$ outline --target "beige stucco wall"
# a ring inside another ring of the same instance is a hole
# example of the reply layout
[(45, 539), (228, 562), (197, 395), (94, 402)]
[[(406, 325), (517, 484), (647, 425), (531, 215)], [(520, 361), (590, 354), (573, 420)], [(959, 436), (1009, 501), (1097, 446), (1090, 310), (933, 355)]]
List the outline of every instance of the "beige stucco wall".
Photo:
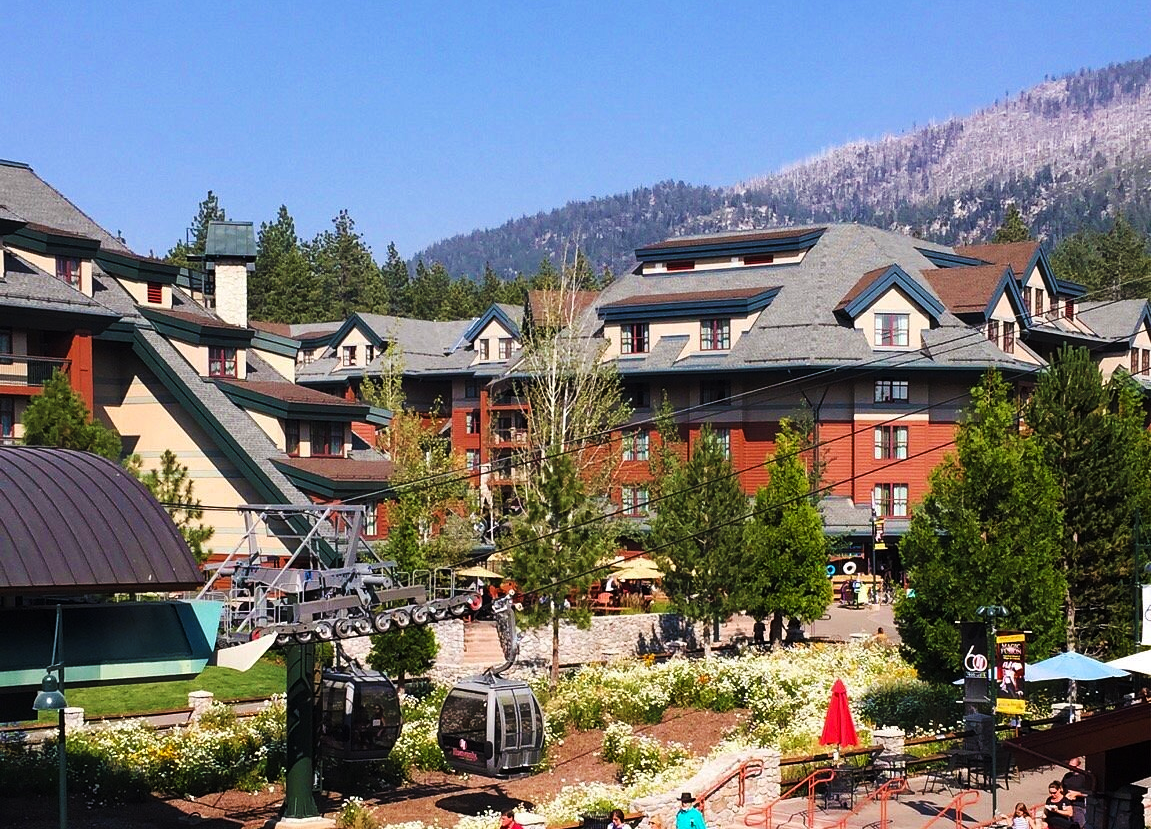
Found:
[[(52, 255), (47, 255), (25, 250), (9, 244), (10, 249), (24, 259), (55, 278), (56, 272), (56, 257)], [(89, 297), (93, 297), (92, 266), (91, 260), (83, 259), (79, 261), (81, 266), (81, 292)]]
[[(802, 261), (806, 254), (804, 250), (774, 254), (774, 260), (771, 264), (744, 266), (742, 256), (707, 258), (703, 259), (699, 258), (694, 259), (694, 268), (688, 271), (667, 271), (667, 261), (644, 263), (642, 272), (644, 275), (669, 274), (673, 276), (682, 273), (692, 273), (700, 271), (736, 268), (741, 267), (752, 267), (761, 268), (787, 264), (796, 264)], [(668, 261), (681, 261), (672, 256)], [(685, 256), (683, 259), (693, 258)]]
[[(704, 309), (697, 318), (662, 321), (648, 323), (649, 351), (653, 350), (661, 338), (675, 336), (686, 336), (688, 341), (677, 356), (677, 361), (693, 354), (726, 353), (731, 348), (716, 352), (704, 352), (701, 348), (701, 319), (711, 319)], [(619, 323), (604, 325), (604, 337), (608, 342), (602, 360), (620, 359), (626, 361), (630, 355), (625, 355), (620, 353), (621, 327)], [(759, 316), (759, 311), (750, 316), (730, 318), (730, 343), (733, 348), (740, 337), (752, 328)]]
[(253, 349), (262, 358), (285, 380), (289, 382), (294, 382), (296, 361), (294, 357), (287, 357), (261, 349)]
[[(472, 365), (484, 362), (502, 362), (499, 357), (499, 339), (513, 336), (497, 320), (493, 319), (480, 331), (475, 340), (475, 356), (472, 361)], [(480, 348), (479, 343), (482, 339), (488, 341), (489, 357), (486, 361), (480, 359)], [(513, 338), (513, 357), (520, 346), (519, 341)]]
[(285, 444), (285, 436), (282, 421), (274, 416), (259, 412), (249, 411), (248, 413), (253, 420), (261, 429), (275, 444), (280, 451), (286, 451)]
[(363, 367), (367, 364), (366, 355), (366, 347), (371, 344), (367, 337), (357, 328), (352, 328), (340, 342), (334, 346), (333, 356), (337, 359), (337, 370), (343, 367), (342, 361), (345, 346), (356, 346), (356, 367)]
[[(197, 345), (174, 339), (169, 339), (170, 343), (178, 350), (201, 377), (207, 378), (209, 374), (209, 347)], [(247, 375), (246, 362), (246, 349), (237, 349), (237, 378), (243, 378)]]
[(117, 278), (117, 282), (129, 293), (137, 304), (152, 307), (172, 308), (172, 291), (171, 286), (166, 284), (162, 285), (162, 301), (159, 305), (147, 302), (147, 283), (121, 279)]
[[(1130, 350), (1119, 356), (1106, 356), (1099, 361), (1099, 367), (1104, 378), (1109, 378), (1120, 368), (1130, 372)], [(1151, 335), (1143, 325), (1134, 337), (1131, 348), (1132, 349), (1151, 349)]]
[[(902, 351), (921, 348), (923, 331), (931, 328), (931, 318), (899, 288), (892, 286), (870, 306), (855, 320), (854, 328), (863, 332), (868, 342), (875, 351)], [(908, 346), (875, 346), (875, 315), (880, 313), (908, 313)]]

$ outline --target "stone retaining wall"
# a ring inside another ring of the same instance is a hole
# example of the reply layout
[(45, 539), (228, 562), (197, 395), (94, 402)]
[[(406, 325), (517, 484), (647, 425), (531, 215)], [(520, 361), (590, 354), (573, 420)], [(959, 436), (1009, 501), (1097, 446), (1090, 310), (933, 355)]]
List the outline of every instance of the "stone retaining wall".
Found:
[[(689, 792), (698, 798), (722, 781), (728, 781), (704, 802), (703, 809), (707, 826), (735, 826), (737, 815), (745, 813), (749, 808), (760, 807), (778, 798), (781, 792), (780, 753), (775, 749), (749, 748), (722, 754), (710, 759), (697, 774), (672, 791), (639, 799), (631, 803), (631, 810), (645, 815), (638, 825), (637, 829), (661, 826), (665, 829), (674, 829), (681, 792)], [(747, 763), (763, 763), (762, 771), (754, 771), (744, 780), (744, 800), (740, 803), (740, 767)]]

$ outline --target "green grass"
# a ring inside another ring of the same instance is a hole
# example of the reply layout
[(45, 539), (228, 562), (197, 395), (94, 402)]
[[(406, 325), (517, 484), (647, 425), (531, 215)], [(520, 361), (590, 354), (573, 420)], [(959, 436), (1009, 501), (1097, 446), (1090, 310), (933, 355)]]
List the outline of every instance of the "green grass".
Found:
[[(284, 693), (286, 688), (286, 671), (284, 665), (262, 659), (248, 671), (242, 672), (220, 667), (208, 667), (195, 679), (84, 688), (65, 687), (65, 693), (69, 706), (84, 708), (86, 718), (125, 714), (139, 714), (188, 707), (188, 692), (199, 690), (212, 691), (218, 700), (269, 696), (276, 693)], [(41, 712), (40, 719), (54, 722), (57, 716), (55, 712)]]

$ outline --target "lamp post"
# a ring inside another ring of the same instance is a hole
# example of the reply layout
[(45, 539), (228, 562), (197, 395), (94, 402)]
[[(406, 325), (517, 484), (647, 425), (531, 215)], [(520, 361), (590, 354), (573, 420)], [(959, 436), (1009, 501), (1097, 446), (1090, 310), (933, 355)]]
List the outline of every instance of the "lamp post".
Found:
[(992, 818), (995, 818), (997, 811), (997, 736), (995, 715), (997, 694), (996, 669), (998, 658), (996, 643), (996, 618), (1006, 618), (1008, 612), (1006, 607), (995, 605), (977, 607), (976, 615), (991, 620), (988, 629), (988, 682), (991, 722), (991, 746), (990, 757)]
[[(63, 691), (64, 669), (62, 659), (61, 637), (62, 633), (62, 608), (57, 604), (52, 660), (42, 681), (41, 688), (33, 704), (33, 709), (37, 711), (58, 711), (58, 754), (59, 776), (58, 786), (59, 806), (59, 821), (61, 829), (67, 829), (67, 772), (65, 710), (67, 704)], [(59, 673), (59, 678), (53, 675), (54, 671)]]

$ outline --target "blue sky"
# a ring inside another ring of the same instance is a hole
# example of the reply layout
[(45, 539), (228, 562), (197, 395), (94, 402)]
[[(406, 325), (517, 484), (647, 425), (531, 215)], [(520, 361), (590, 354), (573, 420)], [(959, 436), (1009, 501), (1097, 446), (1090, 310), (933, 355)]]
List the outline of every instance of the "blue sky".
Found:
[(0, 156), (25, 162), (138, 252), (162, 254), (180, 237), (209, 187), (217, 192), (231, 219), (269, 220), (286, 203), (304, 238), (326, 228), (339, 209), (347, 208), (380, 261), (390, 240), (406, 257), (438, 239), (562, 205), (668, 179), (721, 186), (762, 174), (848, 140), (876, 137), (970, 112), (1055, 75), (1151, 54), (1151, 7), (1141, 2), (816, 2), (432, 3), (162, 2), (70, 3), (5, 0), (3, 94), (0, 105)]

